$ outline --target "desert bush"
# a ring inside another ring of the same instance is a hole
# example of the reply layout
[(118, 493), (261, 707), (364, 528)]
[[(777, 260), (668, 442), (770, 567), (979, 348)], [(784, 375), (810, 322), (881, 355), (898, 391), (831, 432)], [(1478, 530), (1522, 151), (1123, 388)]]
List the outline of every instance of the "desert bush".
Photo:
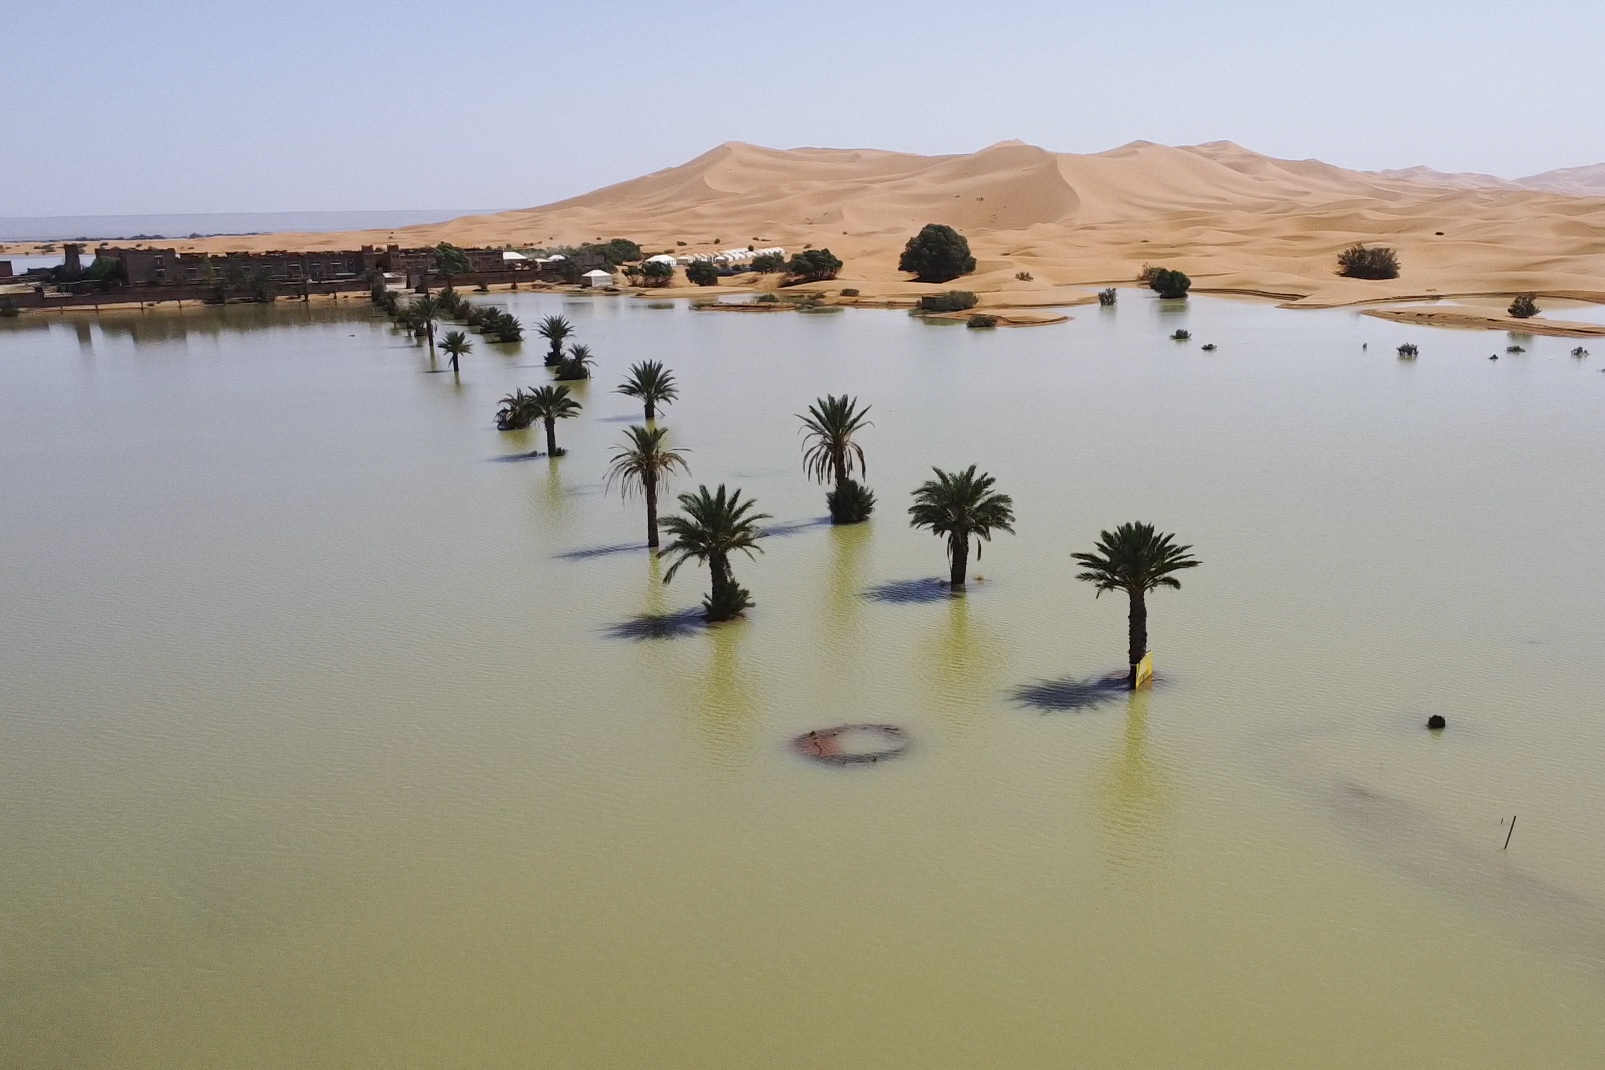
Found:
[(1589, 357), (1589, 351), (1582, 346), (1578, 346), (1571, 351), (1571, 356), (1578, 359)]
[(1147, 286), (1151, 285), (1154, 275), (1159, 269), (1150, 264), (1145, 263), (1136, 278), (1136, 282), (1142, 285)]
[(997, 316), (982, 314), (972, 314), (967, 321), (966, 326), (973, 329), (995, 328), (999, 322)]
[(962, 291), (949, 291), (944, 293), (921, 296), (919, 300), (919, 310), (925, 312), (947, 312), (964, 311), (974, 307), (978, 301), (974, 292)]
[(694, 284), (701, 286), (714, 286), (718, 284), (718, 271), (716, 267), (711, 261), (699, 260), (687, 265), (686, 270), (687, 279)]
[(1506, 353), (1517, 354), (1526, 352), (1525, 348), (1519, 345), (1514, 344), (1506, 347)]
[(854, 480), (850, 479), (827, 492), (827, 504), (833, 524), (853, 524), (869, 520), (874, 508), (876, 496), (866, 487)]
[(1214, 343), (1209, 343), (1201, 346), (1201, 350), (1205, 352), (1212, 352), (1216, 351), (1217, 347)]
[(1418, 356), (1419, 350), (1415, 344), (1405, 343), (1397, 347), (1397, 353), (1400, 358), (1405, 359), (1413, 359)]
[(1530, 318), (1541, 312), (1536, 302), (1536, 295), (1530, 293), (1517, 296), (1508, 308), (1508, 312), (1511, 317), (1522, 319)]
[(1171, 340), (1178, 341), (1188, 341), (1191, 337), (1190, 331), (1183, 329), (1178, 329), (1170, 336)]
[(639, 269), (643, 286), (666, 286), (671, 283), (676, 270), (673, 264), (661, 261), (643, 263)]
[(1395, 251), (1387, 247), (1366, 247), (1361, 243), (1341, 252), (1338, 257), (1339, 267), (1338, 274), (1345, 277), (1376, 280), (1397, 278), (1399, 274), (1399, 264)]
[(815, 250), (808, 250), (794, 255), (786, 268), (788, 275), (797, 281), (809, 282), (814, 281), (825, 281), (834, 279), (843, 265), (842, 261), (833, 255), (827, 247)]
[(971, 253), (966, 239), (950, 226), (932, 223), (927, 225), (907, 243), (898, 263), (899, 270), (914, 273), (917, 281), (936, 283), (945, 282), (974, 271), (977, 263)]
[(1015, 274), (1015, 279), (1019, 281), (1034, 281), (1031, 273), (1027, 271), (1020, 271)]
[(1105, 307), (1111, 307), (1116, 304), (1117, 296), (1117, 292), (1114, 287), (1110, 287), (1098, 292), (1098, 298), (1100, 306)]
[(1191, 279), (1182, 272), (1164, 268), (1158, 268), (1152, 272), (1149, 284), (1150, 288), (1162, 298), (1169, 299), (1185, 298), (1191, 285)]
[(841, 296), (848, 297), (856, 297), (860, 295), (860, 291), (855, 288), (847, 288), (840, 291)]
[(757, 303), (770, 304), (779, 303), (779, 298), (774, 293), (763, 293), (757, 299)]
[(750, 264), (751, 269), (760, 273), (782, 273), (786, 267), (786, 261), (784, 255), (780, 253), (766, 253), (754, 257)]

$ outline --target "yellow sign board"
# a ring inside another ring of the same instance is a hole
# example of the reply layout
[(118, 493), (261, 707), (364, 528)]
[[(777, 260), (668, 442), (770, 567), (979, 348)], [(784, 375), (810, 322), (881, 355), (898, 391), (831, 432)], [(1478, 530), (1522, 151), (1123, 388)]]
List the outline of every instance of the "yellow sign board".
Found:
[(1153, 652), (1149, 651), (1136, 666), (1134, 687), (1139, 689), (1151, 685), (1153, 674)]

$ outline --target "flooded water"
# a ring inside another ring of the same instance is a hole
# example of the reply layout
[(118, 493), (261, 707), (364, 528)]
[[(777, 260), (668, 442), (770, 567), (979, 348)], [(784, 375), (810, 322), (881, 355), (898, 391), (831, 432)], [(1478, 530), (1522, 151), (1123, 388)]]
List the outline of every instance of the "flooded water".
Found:
[[(284, 308), (0, 321), (0, 576), (0, 1066), (36, 1068), (395, 1067), (710, 1068), (1595, 1067), (1605, 1064), (1605, 569), (1601, 568), (1605, 355), (1574, 361), (1571, 339), (1534, 338), (1524, 354), (1486, 360), (1501, 335), (1416, 328), (1359, 316), (1196, 298), (1180, 311), (1128, 290), (1116, 309), (1081, 308), (1062, 326), (978, 332), (881, 311), (743, 316), (618, 299), (498, 298), (525, 320), (566, 313), (600, 358), (582, 417), (559, 425), (564, 459), (517, 459), (539, 436), (494, 431), (499, 396), (546, 380), (539, 343), (475, 347), (458, 382), (365, 310)], [(776, 519), (762, 556), (734, 567), (758, 603), (746, 621), (708, 631), (691, 620), (708, 575), (689, 566), (667, 587), (643, 549), (643, 508), (604, 492), (605, 461), (637, 408), (611, 390), (633, 359), (663, 358), (682, 384), (665, 420), (699, 482), (739, 485)], [(1124, 662), (1126, 604), (1077, 582), (1070, 555), (1119, 522), (1140, 519), (1177, 533), (1204, 563), (1148, 604), (1160, 684), (1135, 698), (1092, 685)], [(988, 544), (966, 598), (932, 597), (943, 544), (906, 526), (909, 492), (932, 467), (974, 463), (1015, 498), (1018, 534)], [(870, 525), (832, 530), (802, 468), (796, 413), (829, 390), (873, 405), (863, 443), (880, 508)], [(832, 767), (799, 756), (795, 735), (842, 724), (894, 725), (899, 756)]]

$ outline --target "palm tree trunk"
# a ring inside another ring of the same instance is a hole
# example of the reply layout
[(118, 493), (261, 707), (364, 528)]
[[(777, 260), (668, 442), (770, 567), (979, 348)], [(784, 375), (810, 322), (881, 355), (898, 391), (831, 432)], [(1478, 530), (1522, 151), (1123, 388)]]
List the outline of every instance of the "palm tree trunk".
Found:
[(647, 398), (644, 405), (645, 419), (648, 423), (655, 420), (655, 408), (653, 399)]
[(722, 553), (715, 552), (709, 555), (709, 564), (712, 583), (712, 589), (713, 601), (718, 604), (730, 581), (728, 558)]
[(433, 321), (426, 321), (426, 337), (428, 342), (431, 364), (436, 360), (435, 342), (433, 332)]
[(549, 416), (544, 418), (545, 430), (549, 456), (553, 457), (557, 457), (557, 449), (555, 437), (555, 419)]
[(1130, 601), (1128, 658), (1130, 667), (1128, 682), (1129, 688), (1136, 689), (1138, 665), (1147, 653), (1147, 617), (1144, 592), (1139, 590), (1129, 592)]
[(949, 551), (951, 568), (950, 583), (953, 589), (965, 588), (966, 583), (968, 544), (968, 532), (955, 532), (950, 537)]
[(657, 490), (656, 479), (648, 477), (643, 482), (646, 505), (648, 530), (648, 548), (656, 550), (660, 544), (658, 527)]

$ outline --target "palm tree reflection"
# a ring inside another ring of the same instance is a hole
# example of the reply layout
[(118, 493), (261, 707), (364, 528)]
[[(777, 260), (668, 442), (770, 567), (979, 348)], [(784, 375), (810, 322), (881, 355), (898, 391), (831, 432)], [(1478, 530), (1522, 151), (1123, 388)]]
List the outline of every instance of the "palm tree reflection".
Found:
[(1125, 724), (1120, 744), (1099, 783), (1097, 803), (1103, 826), (1105, 846), (1111, 863), (1119, 869), (1131, 870), (1157, 860), (1163, 852), (1165, 832), (1171, 807), (1173, 774), (1166, 761), (1155, 755), (1149, 737), (1147, 720), (1151, 693), (1145, 690), (1129, 693)]

